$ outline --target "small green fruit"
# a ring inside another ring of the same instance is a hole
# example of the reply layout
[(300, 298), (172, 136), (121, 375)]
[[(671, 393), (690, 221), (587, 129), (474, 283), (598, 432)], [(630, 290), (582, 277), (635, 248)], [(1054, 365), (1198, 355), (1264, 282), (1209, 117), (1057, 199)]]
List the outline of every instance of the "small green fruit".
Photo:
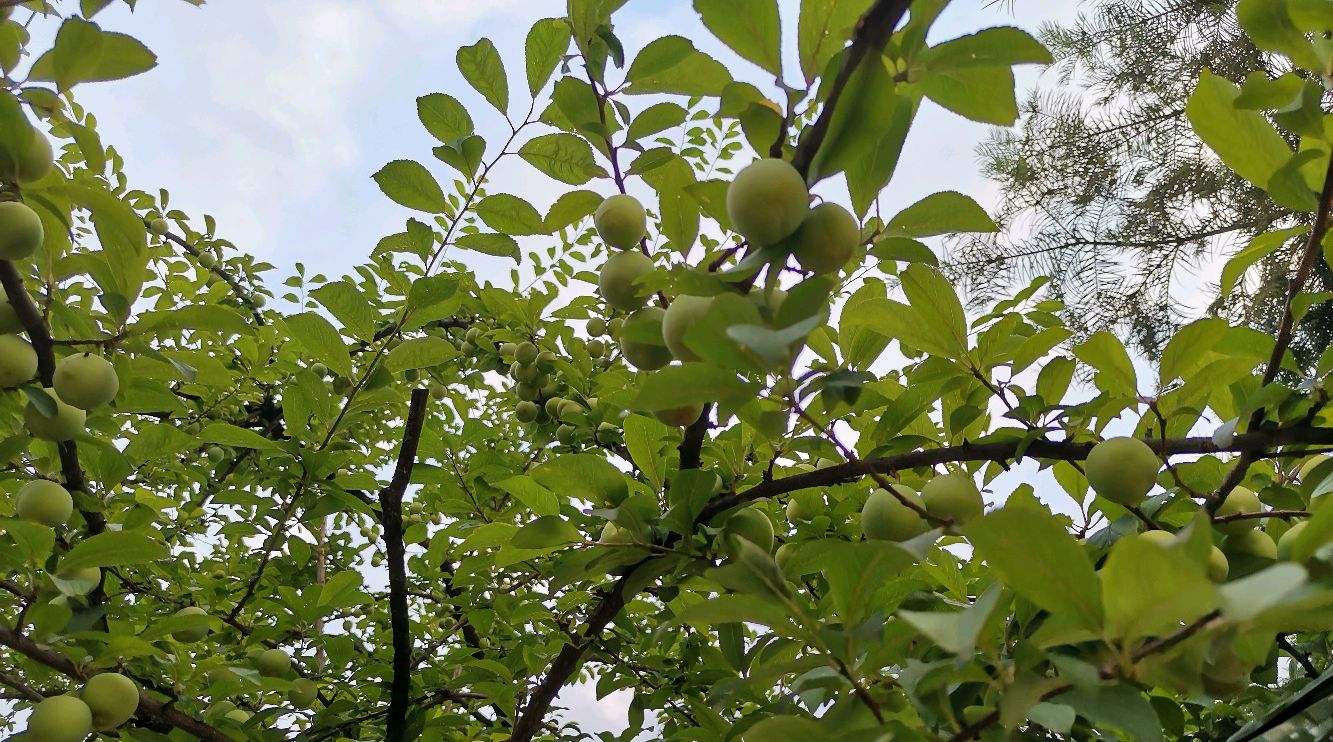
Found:
[(1277, 546), (1272, 537), (1262, 530), (1252, 529), (1227, 537), (1224, 544), (1225, 551), (1238, 555), (1246, 555), (1265, 560), (1277, 560)]
[(593, 317), (588, 320), (586, 324), (586, 330), (589, 335), (595, 337), (604, 336), (607, 332), (607, 322), (603, 319), (599, 317)]
[(32, 138), (28, 146), (18, 153), (16, 165), (15, 179), (24, 184), (35, 182), (41, 179), (51, 172), (54, 167), (54, 152), (49, 139), (38, 131), (32, 130)]
[(645, 305), (649, 292), (639, 282), (641, 278), (651, 273), (654, 269), (653, 260), (637, 251), (629, 250), (612, 255), (608, 258), (601, 269), (598, 285), (600, 294), (609, 305), (623, 311), (633, 311)]
[[(209, 634), (208, 626), (198, 626), (198, 627), (178, 629), (171, 634), (175, 640), (184, 643), (191, 643), (199, 641)], [(188, 606), (175, 612), (174, 616), (206, 616), (207, 612), (196, 606)]]
[(16, 496), (15, 505), (16, 514), (22, 519), (39, 523), (54, 528), (64, 525), (72, 517), (73, 507), (72, 496), (65, 487), (52, 481), (37, 479), (27, 483), (20, 488)]
[(1136, 438), (1116, 437), (1101, 441), (1092, 448), (1085, 462), (1085, 470), (1088, 482), (1097, 494), (1110, 501), (1125, 506), (1134, 506), (1141, 502), (1156, 483), (1157, 474), (1161, 466), (1161, 460), (1146, 443)]
[(605, 342), (598, 338), (594, 338), (587, 341), (586, 348), (588, 354), (590, 358), (600, 358), (604, 356), (606, 351)]
[(806, 493), (797, 493), (790, 498), (786, 506), (785, 511), (788, 522), (794, 525), (798, 523), (809, 522), (824, 509), (823, 497), (818, 492), (808, 492)]
[(291, 671), (291, 660), (286, 652), (278, 648), (269, 648), (258, 654), (255, 660), (256, 666), (260, 674), (267, 677), (282, 677), (288, 675)]
[(734, 229), (759, 247), (776, 244), (796, 231), (808, 211), (809, 194), (803, 176), (789, 163), (780, 159), (767, 158), (751, 163), (737, 174), (728, 188), (726, 198), (727, 212)]
[(49, 388), (45, 390), (57, 406), (56, 415), (49, 417), (30, 402), (24, 409), (24, 418), (26, 427), (33, 436), (39, 439), (55, 442), (73, 440), (84, 428), (86, 417), (85, 411), (62, 401), (53, 389)]
[(56, 365), (53, 377), (53, 387), (61, 399), (80, 409), (91, 410), (109, 403), (114, 399), (119, 389), (119, 380), (114, 366), (103, 357), (87, 353), (81, 353), (62, 358)]
[(448, 394), (448, 390), (447, 386), (439, 382), (433, 382), (430, 386), (429, 393), (432, 399), (439, 401), (445, 399)]
[(810, 210), (792, 238), (792, 253), (803, 269), (818, 275), (835, 273), (843, 268), (852, 257), (861, 239), (860, 229), (854, 217), (844, 208), (836, 203), (824, 202)]
[(792, 542), (787, 542), (778, 547), (774, 555), (774, 560), (780, 569), (785, 570), (786, 566), (790, 560), (795, 554), (798, 548), (797, 544)]
[(736, 536), (747, 540), (766, 552), (772, 551), (774, 543), (774, 530), (771, 520), (761, 511), (751, 506), (738, 511), (728, 518), (724, 527), (724, 537)]
[(539, 354), (539, 350), (535, 344), (531, 342), (525, 341), (517, 345), (515, 352), (515, 361), (520, 364), (525, 366), (529, 366), (535, 363)]
[(615, 317), (607, 321), (608, 334), (613, 337), (618, 337), (618, 335), (624, 325), (625, 319), (621, 317)]
[(1301, 522), (1294, 525), (1285, 532), (1278, 540), (1276, 546), (1276, 554), (1279, 560), (1288, 561), (1293, 560), (1293, 552), (1296, 542), (1300, 535), (1307, 526), (1307, 522)]
[(950, 473), (932, 478), (923, 488), (921, 495), (922, 501), (927, 511), (937, 517), (952, 520), (954, 524), (961, 525), (982, 514), (984, 510), (984, 499), (970, 476), (959, 473)]
[(1138, 538), (1162, 548), (1170, 548), (1176, 546), (1178, 542), (1175, 534), (1167, 531), (1154, 529), (1139, 534)]
[(167, 235), (169, 231), (169, 222), (163, 218), (156, 218), (151, 221), (149, 226), (151, 233), (159, 237)]
[(519, 422), (526, 423), (531, 423), (537, 418), (539, 411), (538, 407), (533, 401), (520, 401), (515, 407), (515, 417)]
[(34, 742), (80, 742), (93, 732), (93, 723), (92, 712), (85, 702), (72, 695), (63, 695), (46, 698), (33, 707), (29, 717), (25, 739), (30, 739)]
[(563, 424), (557, 427), (555, 435), (557, 441), (563, 445), (570, 446), (575, 443), (576, 435), (576, 429), (571, 425)]
[(131, 718), (137, 709), (139, 702), (139, 688), (133, 680), (121, 674), (113, 672), (106, 672), (92, 676), (84, 685), (81, 691), (81, 698), (91, 711), (93, 726), (100, 731), (109, 731), (123, 724)]
[(0, 259), (15, 261), (27, 258), (34, 254), (44, 241), (44, 229), (41, 221), (35, 210), (20, 202), (6, 201), (0, 203)]
[(555, 353), (551, 351), (541, 351), (536, 358), (535, 364), (541, 373), (549, 373), (554, 370), (557, 357)]
[(664, 343), (676, 359), (684, 362), (700, 360), (699, 356), (686, 345), (684, 340), (686, 333), (706, 316), (714, 301), (714, 297), (707, 297), (680, 295), (675, 298), (665, 312), (662, 325)]
[[(1227, 496), (1216, 512), (1216, 516), (1224, 516), (1245, 513), (1263, 512), (1264, 508), (1263, 504), (1255, 493), (1248, 488), (1236, 486)], [(1242, 518), (1221, 523), (1216, 523), (1215, 528), (1218, 532), (1229, 535), (1235, 535), (1253, 529), (1259, 525), (1262, 518)]]
[(14, 387), (32, 380), (37, 375), (38, 361), (36, 352), (26, 340), (16, 335), (0, 335), (0, 388)]
[(1215, 546), (1212, 546), (1208, 559), (1206, 567), (1206, 572), (1209, 579), (1215, 582), (1221, 582), (1225, 580), (1229, 573), (1229, 561), (1223, 552)]
[(697, 403), (680, 407), (663, 410), (655, 410), (652, 415), (664, 424), (677, 427), (685, 427), (691, 425), (699, 418), (703, 411), (703, 403)]
[[(905, 541), (923, 533), (929, 528), (928, 523), (916, 512), (902, 503), (900, 499), (888, 490), (876, 487), (867, 498), (863, 507), (861, 517), (861, 530), (867, 540)], [(894, 485), (895, 491), (924, 508), (921, 497), (911, 490), (900, 485)]]
[[(0, 292), (0, 334), (11, 334), (21, 332), (23, 329), (22, 324), (15, 309), (3, 292)], [(6, 357), (4, 353), (0, 353), (0, 358)]]
[(559, 419), (561, 406), (568, 400), (559, 397), (551, 397), (544, 403), (544, 408), (548, 416), (554, 419)]
[(288, 691), (288, 700), (295, 708), (310, 708), (318, 698), (318, 688), (314, 682), (307, 678), (298, 678), (293, 683), (293, 688)]
[[(672, 359), (671, 351), (663, 344), (655, 344), (626, 338), (622, 336), (619, 342), (622, 355), (633, 366), (642, 370), (656, 370), (668, 365)], [(636, 328), (635, 338), (644, 326), (655, 326), (655, 329), (642, 330), (644, 336), (661, 336), (661, 327), (665, 313), (660, 307), (644, 307), (631, 314), (627, 321), (628, 326)]]
[(322, 378), (328, 376), (328, 368), (324, 363), (316, 362), (309, 367), (310, 371), (315, 375)]
[(647, 225), (646, 213), (641, 203), (631, 195), (619, 194), (606, 198), (594, 212), (594, 225), (599, 235), (606, 244), (623, 249), (630, 249), (646, 235)]
[(507, 342), (502, 344), (501, 344), (498, 350), (501, 357), (506, 359), (513, 360), (517, 352), (517, 343)]

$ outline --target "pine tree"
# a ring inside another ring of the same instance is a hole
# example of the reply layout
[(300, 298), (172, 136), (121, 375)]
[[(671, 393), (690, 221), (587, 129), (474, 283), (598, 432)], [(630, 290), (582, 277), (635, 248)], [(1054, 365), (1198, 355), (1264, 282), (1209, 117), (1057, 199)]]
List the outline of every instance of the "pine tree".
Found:
[[(1275, 77), (1288, 71), (1281, 61), (1256, 49), (1237, 23), (1234, 0), (1099, 0), (1069, 26), (1047, 25), (1040, 36), (1058, 61), (1025, 103), (1019, 127), (995, 131), (978, 149), (985, 173), (1001, 185), (1000, 217), (1008, 229), (998, 235), (960, 237), (949, 244), (948, 269), (982, 302), (1036, 276), (1051, 275), (1053, 292), (1067, 304), (1068, 321), (1085, 333), (1111, 328), (1155, 356), (1176, 326), (1209, 312), (1270, 329), (1277, 324), (1297, 243), (1289, 244), (1255, 267), (1252, 279), (1226, 298), (1200, 292), (1191, 278), (1203, 263), (1230, 256), (1262, 232), (1310, 219), (1282, 208), (1224, 166), (1195, 135), (1185, 114), (1186, 103), (1203, 68), (1239, 83), (1253, 69)], [(1333, 316), (1310, 316), (1295, 346), (1299, 357), (1307, 362), (1330, 344)], [(1333, 286), (1333, 273), (1320, 262), (1315, 280), (1324, 287)]]

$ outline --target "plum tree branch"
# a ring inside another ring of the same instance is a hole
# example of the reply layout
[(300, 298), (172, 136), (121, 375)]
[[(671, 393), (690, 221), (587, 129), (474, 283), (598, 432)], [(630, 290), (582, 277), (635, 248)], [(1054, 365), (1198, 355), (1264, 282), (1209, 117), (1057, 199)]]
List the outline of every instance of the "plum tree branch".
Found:
[(248, 291), (228, 272), (218, 264), (206, 265), (202, 258), (204, 252), (184, 239), (168, 231), (162, 237), (180, 247), (196, 259), (199, 264), (225, 282), (237, 297), (249, 307), (257, 324), (261, 326), (266, 324), (260, 307), (253, 298), (253, 293)]
[(411, 393), (405, 429), (394, 472), (390, 484), (380, 491), (379, 497), (389, 573), (391, 630), (393, 651), (391, 692), (386, 721), (388, 742), (404, 742), (408, 739), (406, 716), (410, 701), (412, 659), (402, 512), (403, 497), (410, 480), (426, 416), (428, 389), (416, 388)]
[[(184, 713), (169, 705), (140, 691), (137, 713), (144, 718), (179, 729), (207, 742), (230, 742), (231, 738), (217, 729)], [(41, 645), (8, 626), (0, 625), (0, 643), (21, 654), (60, 673), (77, 680), (84, 680), (89, 676), (64, 655), (48, 647)]]
[[(1287, 351), (1293, 339), (1297, 323), (1294, 306), (1296, 299), (1305, 287), (1316, 261), (1322, 253), (1323, 242), (1330, 226), (1330, 212), (1333, 207), (1333, 158), (1329, 159), (1315, 220), (1285, 298), (1283, 314), (1276, 337), (1260, 386), (1265, 388), (1276, 379)], [(1250, 451), (1242, 454), (1219, 487), (1206, 504), (1210, 514), (1215, 513), (1232, 490), (1241, 483), (1260, 452)], [(1252, 413), (1248, 425), (1248, 431), (1256, 431), (1263, 425), (1266, 416), (1265, 407), (1261, 406)]]

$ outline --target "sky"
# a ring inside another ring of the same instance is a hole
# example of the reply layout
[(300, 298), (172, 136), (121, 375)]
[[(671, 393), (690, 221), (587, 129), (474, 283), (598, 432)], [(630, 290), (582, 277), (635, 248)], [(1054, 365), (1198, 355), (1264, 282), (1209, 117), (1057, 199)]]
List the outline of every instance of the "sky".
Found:
[[(488, 36), (508, 63), (512, 98), (526, 91), (521, 62), (524, 38), (533, 20), (564, 14), (563, 0), (216, 0), (198, 9), (178, 0), (140, 0), (133, 16), (118, 4), (96, 18), (106, 29), (130, 32), (159, 54), (159, 67), (133, 79), (79, 87), (78, 100), (96, 114), (102, 138), (123, 154), (134, 187), (170, 190), (172, 205), (200, 218), (206, 213), (218, 218), (220, 236), (277, 267), (271, 285), (291, 274), (297, 261), (335, 277), (366, 258), (381, 236), (401, 231), (409, 212), (383, 196), (369, 176), (390, 160), (410, 157), (431, 167), (443, 184), (454, 175), (429, 154), (434, 142), (416, 119), (415, 98), (431, 92), (448, 92), (468, 105), (479, 132), (507, 130), (502, 120), (464, 81), (453, 65), (456, 48)], [(922, 109), (884, 203), (888, 215), (937, 190), (958, 190), (992, 206), (997, 191), (979, 175), (974, 150), (988, 129), (928, 104)], [(709, 36), (686, 0), (631, 0), (616, 19), (616, 29), (629, 54), (668, 29), (693, 39), (752, 81), (764, 80), (758, 69), (723, 52)], [(1076, 0), (1016, 0), (1015, 7), (983, 0), (956, 0), (936, 25), (931, 41), (941, 41), (994, 25), (1016, 25), (1032, 31), (1042, 22), (1073, 17)], [(589, 732), (622, 730), (629, 697), (620, 693), (598, 702), (589, 686), (575, 686), (560, 697)], [(566, 188), (511, 157), (510, 165), (495, 169), (492, 190), (523, 194), (542, 209)], [(792, 47), (798, 2), (782, 0), (785, 41)], [(477, 257), (475, 269), (501, 277), (509, 265)], [(1021, 90), (1037, 82), (1039, 72), (1024, 68), (1019, 75)]]

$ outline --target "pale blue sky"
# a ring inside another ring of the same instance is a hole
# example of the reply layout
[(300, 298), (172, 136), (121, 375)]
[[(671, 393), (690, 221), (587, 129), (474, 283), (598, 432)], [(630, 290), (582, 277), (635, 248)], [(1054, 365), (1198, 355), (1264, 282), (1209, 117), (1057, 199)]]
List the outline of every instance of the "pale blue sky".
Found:
[[(454, 51), (484, 35), (492, 39), (509, 65), (513, 98), (525, 91), (521, 61), (524, 36), (535, 19), (563, 14), (562, 0), (215, 0), (200, 10), (175, 0), (141, 0), (134, 18), (119, 5), (97, 17), (107, 29), (129, 31), (160, 55), (160, 67), (134, 79), (79, 88), (79, 99), (97, 115), (104, 140), (117, 146), (135, 187), (172, 191), (172, 205), (197, 216), (208, 213), (218, 218), (220, 235), (277, 266), (276, 285), (297, 261), (335, 276), (364, 259), (382, 236), (399, 231), (410, 213), (384, 197), (369, 176), (390, 159), (411, 158), (426, 163), (444, 184), (453, 174), (429, 154), (434, 142), (416, 120), (415, 97), (432, 92), (450, 92), (470, 107), (479, 133), (508, 129), (453, 68)], [(993, 203), (993, 188), (977, 175), (974, 148), (987, 129), (927, 104), (918, 119), (884, 206), (889, 214), (933, 192), (952, 188), (974, 196), (985, 206)], [(764, 82), (758, 69), (723, 52), (711, 41), (686, 0), (631, 0), (616, 26), (630, 56), (648, 40), (669, 32), (689, 36), (752, 82)], [(983, 0), (956, 0), (937, 25), (933, 40), (940, 41), (993, 25), (1017, 25), (1031, 30), (1044, 21), (1072, 16), (1076, 0), (1019, 0), (1017, 18)], [(587, 686), (569, 690), (561, 697), (590, 731), (623, 729), (628, 696), (619, 693), (598, 703)], [(496, 170), (492, 189), (523, 194), (542, 209), (565, 188), (517, 161)], [(474, 264), (482, 273), (501, 277), (509, 264), (477, 258)], [(783, 1), (784, 29), (794, 28), (797, 1)], [(1020, 86), (1029, 87), (1038, 73), (1024, 69)]]

